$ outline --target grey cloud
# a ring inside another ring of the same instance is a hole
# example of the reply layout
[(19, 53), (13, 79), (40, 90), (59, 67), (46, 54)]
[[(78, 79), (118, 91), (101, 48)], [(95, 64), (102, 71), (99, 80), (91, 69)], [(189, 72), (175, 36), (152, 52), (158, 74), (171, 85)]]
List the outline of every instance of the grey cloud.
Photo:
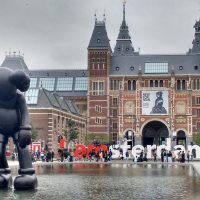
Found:
[[(16, 51), (21, 50), (25, 55), (25, 60), (29, 68), (85, 68), (87, 67), (87, 48), (94, 26), (94, 13), (96, 9), (98, 18), (100, 21), (105, 10), (107, 19), (106, 24), (108, 35), (113, 49), (122, 19), (122, 0), (29, 0), (0, 0), (0, 22), (1, 26), (0, 41), (0, 58), (2, 63), (4, 56), (4, 52), (9, 50)], [(126, 8), (126, 19), (129, 26), (129, 29), (135, 49), (141, 47), (141, 53), (185, 53), (192, 43), (194, 32), (193, 27), (195, 20), (199, 18), (200, 14), (200, 0), (128, 0)]]

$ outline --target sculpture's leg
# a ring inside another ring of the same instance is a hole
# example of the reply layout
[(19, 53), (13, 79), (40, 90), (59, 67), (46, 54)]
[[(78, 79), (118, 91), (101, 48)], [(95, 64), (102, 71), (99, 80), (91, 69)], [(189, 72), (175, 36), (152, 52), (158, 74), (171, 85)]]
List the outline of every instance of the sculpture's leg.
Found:
[(4, 188), (9, 187), (12, 185), (12, 181), (11, 172), (8, 166), (8, 165), (5, 153), (6, 153), (6, 145), (8, 141), (8, 138), (1, 134), (0, 135), (0, 188)]
[(14, 181), (14, 188), (17, 189), (21, 190), (28, 189), (35, 189), (37, 186), (37, 179), (35, 175), (35, 171), (32, 165), (31, 157), (29, 151), (28, 147), (22, 148), (19, 145), (18, 141), (16, 140), (15, 139), (15, 144), (17, 148), (18, 153), (19, 165), (19, 171), (18, 169), (19, 176), (16, 177)]

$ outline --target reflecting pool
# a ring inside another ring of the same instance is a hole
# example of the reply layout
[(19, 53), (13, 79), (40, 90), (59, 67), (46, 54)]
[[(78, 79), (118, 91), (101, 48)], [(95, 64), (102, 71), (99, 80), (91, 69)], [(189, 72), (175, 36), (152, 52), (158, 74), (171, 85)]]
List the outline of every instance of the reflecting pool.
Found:
[[(187, 200), (200, 199), (200, 178), (196, 176), (191, 166), (152, 164), (83, 164), (79, 163), (68, 164), (39, 165), (35, 167), (37, 174), (39, 185), (38, 189), (34, 191), (15, 191), (12, 189), (0, 190), (0, 200), (15, 199), (26, 200), (33, 199), (37, 200), (41, 199), (56, 200), (118, 200), (146, 199), (151, 200), (160, 199), (164, 200), (171, 199), (182, 199)], [(16, 167), (14, 170), (14, 176), (18, 172)]]

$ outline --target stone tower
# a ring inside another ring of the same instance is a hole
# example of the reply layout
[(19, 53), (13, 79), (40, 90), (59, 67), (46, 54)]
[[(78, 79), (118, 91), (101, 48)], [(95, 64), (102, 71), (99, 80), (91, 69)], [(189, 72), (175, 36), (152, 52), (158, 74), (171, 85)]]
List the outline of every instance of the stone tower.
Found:
[(109, 73), (110, 69), (111, 57), (112, 52), (107, 34), (105, 23), (105, 17), (103, 21), (98, 21), (95, 15), (95, 24), (93, 32), (89, 43), (88, 50), (88, 82), (89, 80), (88, 89), (88, 134), (92, 134), (95, 135), (96, 139), (103, 143), (108, 142), (109, 138)]

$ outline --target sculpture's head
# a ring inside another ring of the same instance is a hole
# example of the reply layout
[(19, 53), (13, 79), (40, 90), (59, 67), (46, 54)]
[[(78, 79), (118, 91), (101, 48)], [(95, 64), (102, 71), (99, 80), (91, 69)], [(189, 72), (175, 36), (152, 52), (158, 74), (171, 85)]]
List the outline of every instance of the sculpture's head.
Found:
[(23, 92), (27, 91), (30, 85), (30, 78), (22, 71), (13, 71), (7, 68), (1, 67), (0, 68), (0, 100), (8, 100), (15, 96), (16, 94), (17, 89)]

